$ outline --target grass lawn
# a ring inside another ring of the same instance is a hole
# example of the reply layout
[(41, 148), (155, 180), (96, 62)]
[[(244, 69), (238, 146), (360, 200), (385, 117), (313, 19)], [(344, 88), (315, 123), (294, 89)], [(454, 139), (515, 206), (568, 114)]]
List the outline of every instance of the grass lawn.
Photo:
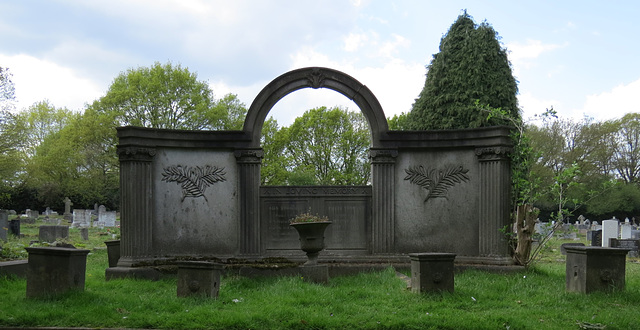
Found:
[[(455, 274), (455, 293), (413, 295), (392, 268), (380, 272), (332, 278), (328, 286), (307, 283), (297, 277), (262, 278), (222, 277), (219, 299), (176, 298), (176, 278), (154, 282), (130, 279), (105, 281), (104, 272), (107, 267), (107, 254), (102, 242), (111, 238), (104, 231), (91, 228), (89, 242), (81, 241), (78, 229), (71, 229), (71, 243), (82, 243), (93, 252), (88, 255), (85, 291), (71, 293), (52, 299), (25, 299), (26, 279), (0, 278), (0, 327), (76, 327), (145, 328), (298, 329), (383, 328), (412, 329), (577, 329), (581, 328), (640, 329), (640, 264), (637, 259), (627, 259), (626, 289), (622, 292), (583, 294), (565, 293), (565, 262), (559, 251), (560, 240), (553, 240), (540, 261), (527, 271), (505, 275), (474, 271)], [(27, 237), (9, 241), (12, 245), (33, 240), (38, 225), (28, 225), (22, 228)]]

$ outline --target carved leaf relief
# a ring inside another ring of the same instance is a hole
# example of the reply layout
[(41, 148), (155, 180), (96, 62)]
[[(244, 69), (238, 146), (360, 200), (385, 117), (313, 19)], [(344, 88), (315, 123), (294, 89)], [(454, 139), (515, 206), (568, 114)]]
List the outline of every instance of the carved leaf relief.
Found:
[(459, 183), (468, 182), (470, 179), (468, 175), (468, 169), (465, 169), (461, 166), (452, 166), (448, 167), (443, 170), (431, 169), (426, 169), (421, 165), (405, 169), (407, 175), (403, 180), (408, 180), (413, 184), (419, 185), (427, 191), (425, 202), (431, 198), (443, 198), (447, 199), (448, 189)]
[(177, 165), (164, 168), (161, 181), (168, 182), (175, 182), (181, 186), (183, 195), (182, 198), (182, 202), (187, 197), (204, 197), (206, 201), (207, 199), (204, 193), (207, 188), (217, 182), (226, 181), (224, 168), (219, 168), (215, 166), (206, 165), (205, 167), (196, 166), (194, 167)]

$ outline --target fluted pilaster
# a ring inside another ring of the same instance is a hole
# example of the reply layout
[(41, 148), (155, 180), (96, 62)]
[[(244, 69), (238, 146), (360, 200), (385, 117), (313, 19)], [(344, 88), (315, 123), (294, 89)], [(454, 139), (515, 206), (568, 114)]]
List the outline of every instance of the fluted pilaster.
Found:
[(118, 148), (118, 153), (120, 164), (120, 186), (121, 234), (121, 257), (118, 263), (118, 267), (129, 267), (135, 265), (136, 261), (141, 261), (151, 256), (153, 228), (152, 224), (153, 214), (153, 188), (151, 166), (156, 150), (152, 148), (132, 147)]
[(510, 148), (502, 147), (476, 148), (476, 154), (480, 163), (479, 165), (480, 179), (479, 194), (480, 198), (479, 213), (479, 256), (504, 257), (509, 257), (508, 243), (504, 235), (500, 230), (504, 227), (509, 224), (510, 200), (510, 189), (511, 191), (509, 153), (512, 152)]
[(398, 150), (391, 150), (371, 149), (370, 154), (372, 165), (372, 204), (373, 204), (371, 229), (372, 235), (372, 244), (371, 248), (373, 253), (382, 254), (394, 252), (395, 240), (395, 165)]
[(240, 245), (240, 254), (244, 255), (255, 256), (260, 255), (262, 251), (261, 244), (260, 205), (259, 186), (260, 188), (260, 168), (263, 155), (262, 149), (245, 149), (235, 151), (238, 166), (240, 201), (240, 235), (239, 239)]

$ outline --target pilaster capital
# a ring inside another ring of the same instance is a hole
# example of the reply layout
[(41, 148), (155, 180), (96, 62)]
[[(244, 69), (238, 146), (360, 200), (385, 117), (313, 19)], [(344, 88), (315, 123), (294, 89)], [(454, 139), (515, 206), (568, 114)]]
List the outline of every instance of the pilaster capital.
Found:
[(398, 155), (398, 149), (371, 149), (369, 153), (370, 159), (371, 157), (372, 164), (394, 164)]
[(261, 161), (264, 156), (264, 151), (260, 148), (255, 149), (241, 149), (235, 150), (234, 154), (238, 163), (241, 164), (261, 164)]
[(494, 147), (490, 147), (476, 148), (475, 153), (479, 160), (480, 161), (501, 161), (508, 160), (510, 155), (513, 150), (511, 147), (496, 146)]
[(156, 148), (143, 147), (131, 146), (127, 146), (125, 147), (118, 147), (117, 152), (120, 162), (128, 161), (151, 162), (153, 158), (156, 154)]

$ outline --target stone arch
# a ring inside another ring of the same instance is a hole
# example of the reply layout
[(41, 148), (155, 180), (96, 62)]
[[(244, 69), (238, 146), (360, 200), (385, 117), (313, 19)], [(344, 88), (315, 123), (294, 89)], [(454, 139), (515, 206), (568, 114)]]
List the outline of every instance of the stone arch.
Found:
[(259, 147), (262, 127), (269, 112), (278, 101), (294, 91), (305, 88), (327, 88), (338, 92), (350, 99), (360, 108), (368, 122), (371, 130), (373, 148), (380, 147), (381, 137), (388, 132), (388, 124), (381, 106), (374, 94), (364, 85), (352, 77), (340, 71), (321, 67), (308, 67), (287, 72), (276, 78), (263, 88), (254, 100), (248, 111), (243, 130), (251, 139), (251, 147)]

